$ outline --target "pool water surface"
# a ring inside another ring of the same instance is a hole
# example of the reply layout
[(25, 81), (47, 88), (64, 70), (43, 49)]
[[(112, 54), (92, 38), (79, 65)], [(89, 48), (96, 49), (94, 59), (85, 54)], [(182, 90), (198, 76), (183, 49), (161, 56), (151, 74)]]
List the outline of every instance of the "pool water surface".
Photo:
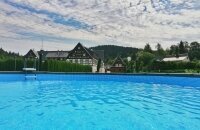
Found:
[(52, 130), (56, 129), (85, 130), (103, 129), (106, 130), (184, 130), (200, 130), (200, 78), (178, 77), (140, 76), (121, 76), (101, 75), (97, 76), (91, 75), (78, 75), (74, 76), (70, 75), (66, 76), (50, 75), (39, 75), (37, 80), (24, 80), (23, 75), (0, 75), (0, 130), (11, 130), (15, 129), (26, 130)]

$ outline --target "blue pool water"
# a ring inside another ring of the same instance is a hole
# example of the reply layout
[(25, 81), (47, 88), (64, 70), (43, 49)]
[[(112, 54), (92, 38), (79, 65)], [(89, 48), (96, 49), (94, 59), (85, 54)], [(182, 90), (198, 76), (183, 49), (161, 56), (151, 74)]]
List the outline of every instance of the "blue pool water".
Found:
[(152, 76), (136, 76), (114, 75), (62, 75), (42, 74), (38, 75), (37, 80), (24, 80), (24, 75), (20, 74), (0, 74), (0, 130), (12, 130), (16, 129), (25, 130), (44, 130), (66, 129), (73, 130), (102, 130), (108, 130), (200, 130), (200, 78)]

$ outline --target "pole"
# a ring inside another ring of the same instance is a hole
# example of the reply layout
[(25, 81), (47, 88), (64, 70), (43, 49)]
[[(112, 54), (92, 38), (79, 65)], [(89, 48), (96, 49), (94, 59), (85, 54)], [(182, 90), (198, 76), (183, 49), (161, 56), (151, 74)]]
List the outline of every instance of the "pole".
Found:
[(36, 70), (36, 57), (34, 63), (34, 67)]
[(40, 71), (40, 62), (38, 58), (37, 61), (38, 71)]
[(16, 72), (16, 55), (15, 58), (15, 69), (14, 69)]

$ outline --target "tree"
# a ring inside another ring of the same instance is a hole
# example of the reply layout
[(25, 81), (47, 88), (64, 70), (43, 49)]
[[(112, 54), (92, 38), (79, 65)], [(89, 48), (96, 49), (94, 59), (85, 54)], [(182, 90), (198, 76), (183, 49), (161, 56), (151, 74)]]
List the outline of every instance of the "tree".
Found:
[(161, 59), (165, 57), (165, 52), (161, 45), (161, 44), (158, 43), (156, 46), (157, 51), (156, 52), (156, 57), (159, 59)]
[(20, 56), (19, 53), (10, 52), (9, 50), (9, 52), (4, 50), (5, 49), (0, 48), (0, 59), (8, 59), (16, 57), (17, 58), (22, 58), (21, 54)]
[(183, 54), (188, 52), (189, 47), (187, 42), (185, 42), (181, 41), (178, 46), (179, 46), (179, 54)]
[(179, 57), (179, 47), (176, 45), (172, 45), (170, 48), (170, 55), (176, 55), (174, 56)]
[(144, 48), (144, 51), (147, 52), (152, 53), (152, 51), (151, 47), (149, 43), (147, 43)]
[(182, 40), (179, 45), (179, 53), (181, 54), (185, 53), (185, 49), (184, 42)]
[(133, 52), (131, 55), (131, 60), (136, 60), (136, 54), (138, 53)]
[(98, 60), (97, 69), (97, 71), (98, 73), (101, 67), (101, 59)]
[(190, 46), (188, 42), (185, 42), (185, 49), (186, 53), (188, 53), (190, 48)]
[(179, 49), (177, 45), (175, 48), (175, 56), (178, 57), (179, 57)]
[(189, 58), (191, 61), (194, 60), (200, 60), (200, 43), (196, 42), (192, 42), (190, 45), (190, 49), (188, 54)]
[(134, 66), (135, 60), (132, 60), (128, 61), (128, 59), (124, 59), (123, 61), (124, 61), (126, 65), (126, 69), (128, 73), (129, 73), (134, 71)]
[(165, 55), (170, 55), (170, 49), (168, 48), (166, 48), (165, 53)]
[(138, 67), (136, 69), (140, 68), (138, 69), (142, 70), (149, 70), (148, 67), (149, 65), (150, 67), (150, 65), (155, 58), (155, 55), (151, 53), (143, 51), (139, 52), (137, 54), (136, 66)]
[(157, 43), (156, 47), (157, 51), (162, 49), (162, 47), (160, 43)]

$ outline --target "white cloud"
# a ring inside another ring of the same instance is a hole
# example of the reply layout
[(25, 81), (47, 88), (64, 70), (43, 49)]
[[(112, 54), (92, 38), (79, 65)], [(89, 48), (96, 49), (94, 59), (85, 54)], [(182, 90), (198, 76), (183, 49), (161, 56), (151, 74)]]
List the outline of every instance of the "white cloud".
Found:
[[(42, 39), (41, 41), (37, 41), (26, 39), (28, 40), (23, 40), (17, 39), (19, 40), (13, 39), (8, 39), (2, 38), (0, 43), (0, 47), (2, 47), (4, 49), (8, 51), (13, 51), (18, 52), (23, 55), (26, 54), (29, 49), (40, 50), (42, 47)], [(64, 50), (68, 51), (72, 49), (75, 46), (69, 43), (66, 44), (62, 43), (57, 43), (55, 40), (54, 42), (44, 41), (43, 46), (45, 50), (50, 50), (48, 51), (55, 50)]]
[[(6, 0), (15, 4), (0, 2), (0, 39), (2, 38), (9, 37), (20, 39), (22, 40), (18, 41), (14, 44), (20, 44), (30, 42), (31, 45), (37, 48), (38, 44), (42, 37), (51, 45), (55, 44), (55, 46), (63, 46), (68, 42), (67, 39), (78, 39), (76, 40), (70, 40), (70, 46), (74, 46), (77, 40), (87, 41), (86, 45), (94, 46), (98, 44), (111, 44), (141, 47), (148, 42), (154, 46), (158, 41), (165, 47), (176, 43), (181, 40), (196, 41), (200, 39), (200, 21), (199, 23), (200, 15), (200, 6), (198, 0), (171, 0), (167, 1), (151, 0), (137, 0), (133, 1), (129, 0), (81, 0), (65, 1), (53, 0), (49, 1), (43, 0)], [(84, 23), (91, 27), (84, 26), (78, 29), (76, 27), (62, 24), (54, 21), (59, 18), (67, 20), (71, 18), (82, 23)], [(29, 41), (26, 39), (30, 37), (35, 40)], [(11, 46), (4, 43), (4, 46)], [(7, 42), (11, 42), (8, 38)], [(50, 15), (56, 15), (56, 17)], [(56, 39), (57, 43), (53, 39)], [(48, 45), (47, 48), (51, 48)]]

